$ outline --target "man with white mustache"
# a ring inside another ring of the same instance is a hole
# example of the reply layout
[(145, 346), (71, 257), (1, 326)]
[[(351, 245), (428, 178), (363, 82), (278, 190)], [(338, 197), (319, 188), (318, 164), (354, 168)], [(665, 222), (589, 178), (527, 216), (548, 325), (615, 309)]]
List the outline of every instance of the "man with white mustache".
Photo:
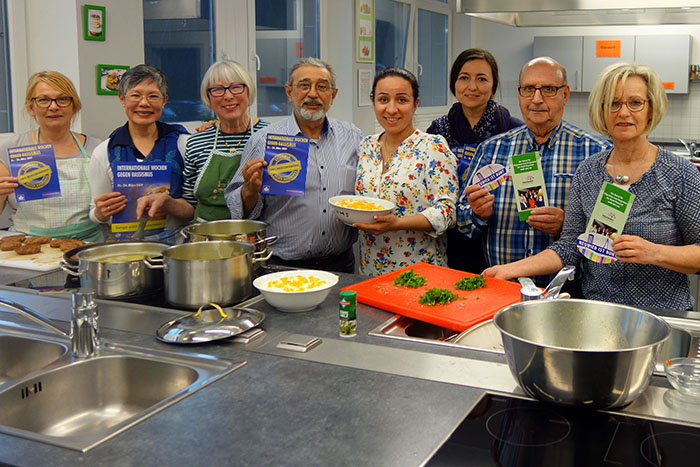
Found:
[[(266, 127), (252, 136), (243, 151), (240, 168), (226, 189), (225, 198), (233, 219), (255, 219), (268, 223), (267, 234), (278, 236), (270, 263), (299, 268), (320, 269), (339, 272), (354, 272), (354, 256), (352, 247), (357, 235), (356, 230), (336, 220), (328, 199), (339, 194), (353, 194), (357, 160), (356, 151), (362, 136), (361, 131), (353, 124), (333, 119), (326, 115), (338, 92), (334, 72), (328, 64), (315, 58), (303, 58), (292, 67), (285, 90), (294, 110), (293, 115)], [(310, 139), (304, 196), (261, 195), (263, 169), (267, 164), (264, 159), (267, 134), (304, 135)]]
[[(557, 239), (561, 231), (572, 178), (577, 167), (586, 158), (608, 147), (609, 143), (600, 137), (592, 135), (563, 120), (564, 109), (570, 93), (565, 68), (551, 57), (538, 57), (526, 63), (521, 70), (518, 89), (520, 107), (525, 125), (488, 139), (479, 146), (469, 169), (466, 180), (470, 181), (476, 171), (489, 164), (508, 165), (509, 156), (539, 151), (550, 206), (533, 209), (527, 221), (519, 221), (517, 205), (509, 179), (492, 192), (475, 184), (467, 186), (459, 198), (457, 209), (457, 228), (468, 237), (481, 236), (487, 265), (491, 266), (508, 263), (534, 255), (545, 249)], [(546, 287), (549, 277), (536, 277), (535, 283)]]

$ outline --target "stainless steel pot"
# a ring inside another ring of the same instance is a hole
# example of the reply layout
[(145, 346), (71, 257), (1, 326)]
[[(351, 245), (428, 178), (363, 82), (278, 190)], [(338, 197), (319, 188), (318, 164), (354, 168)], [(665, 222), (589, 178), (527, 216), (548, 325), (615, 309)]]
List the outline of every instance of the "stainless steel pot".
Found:
[(606, 408), (626, 405), (642, 393), (651, 380), (659, 351), (670, 334), (670, 327), (661, 319), (651, 313), (627, 306), (587, 300), (543, 300), (524, 302), (509, 306), (496, 313), (493, 322), (501, 334), (508, 364), (513, 375), (526, 393), (540, 400), (561, 405)]
[(218, 240), (214, 241), (187, 243), (167, 248), (163, 252), (162, 265), (155, 261), (149, 261), (149, 266), (155, 268), (163, 267), (165, 274), (165, 288), (166, 300), (174, 306), (195, 310), (204, 304), (212, 302), (222, 306), (226, 306), (239, 303), (252, 294), (252, 273), (254, 264), (268, 259), (270, 254), (263, 258), (262, 253), (254, 253), (255, 247), (248, 243)]
[(129, 297), (136, 297), (149, 294), (156, 290), (163, 288), (163, 271), (150, 268), (143, 259), (133, 260), (124, 260), (127, 256), (142, 255), (146, 258), (160, 256), (162, 251), (170, 246), (164, 243), (146, 242), (120, 242), (115, 243), (99, 244), (87, 246), (76, 253), (77, 265), (69, 263), (65, 258), (60, 262), (61, 268), (69, 274), (80, 277), (82, 286), (94, 289), (97, 297), (111, 299)]

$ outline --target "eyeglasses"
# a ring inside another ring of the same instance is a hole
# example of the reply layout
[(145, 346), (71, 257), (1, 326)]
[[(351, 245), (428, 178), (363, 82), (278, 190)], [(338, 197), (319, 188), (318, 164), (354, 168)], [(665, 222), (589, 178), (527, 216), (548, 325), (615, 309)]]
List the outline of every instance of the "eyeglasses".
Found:
[(64, 108), (69, 106), (73, 103), (73, 98), (68, 96), (61, 96), (57, 98), (39, 97), (35, 97), (31, 98), (38, 106), (42, 108), (49, 108), (54, 101), (58, 107)]
[(211, 97), (223, 97), (227, 90), (233, 95), (239, 95), (243, 93), (246, 88), (245, 84), (238, 83), (227, 86), (217, 86), (209, 88), (207, 90)]
[(611, 104), (610, 109), (612, 113), (619, 112), (624, 104), (630, 112), (638, 112), (642, 111), (645, 107), (646, 103), (649, 99), (642, 99), (634, 98), (625, 102), (619, 101), (613, 101)]
[(133, 103), (140, 103), (144, 98), (151, 104), (158, 104), (163, 100), (163, 96), (159, 94), (153, 94), (143, 95), (136, 93), (131, 93), (126, 96), (127, 100)]
[(519, 86), (518, 89), (520, 96), (525, 97), (533, 97), (535, 93), (538, 89), (543, 97), (553, 97), (557, 94), (559, 90), (567, 86), (566, 84), (559, 86), (552, 86), (554, 85), (537, 87), (533, 86)]
[(311, 88), (315, 86), (316, 91), (323, 94), (327, 93), (331, 91), (332, 87), (328, 82), (323, 81), (315, 83), (315, 85), (309, 82), (300, 82), (294, 85), (297, 89), (304, 93), (308, 93), (311, 89)]

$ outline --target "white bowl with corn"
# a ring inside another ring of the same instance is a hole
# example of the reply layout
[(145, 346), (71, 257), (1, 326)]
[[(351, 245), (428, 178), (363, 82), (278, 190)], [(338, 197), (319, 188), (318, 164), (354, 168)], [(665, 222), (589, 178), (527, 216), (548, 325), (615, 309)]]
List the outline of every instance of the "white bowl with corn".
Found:
[(373, 218), (378, 215), (387, 215), (394, 211), (395, 205), (393, 202), (382, 199), (356, 195), (340, 195), (329, 198), (329, 202), (332, 206), (338, 219), (346, 224), (351, 226), (355, 223), (373, 223), (377, 221)]
[(298, 312), (309, 311), (315, 308), (326, 299), (332, 287), (338, 283), (338, 276), (329, 272), (318, 270), (292, 270), (268, 274), (257, 278), (252, 283), (258, 289), (269, 304), (281, 311), (288, 312)]

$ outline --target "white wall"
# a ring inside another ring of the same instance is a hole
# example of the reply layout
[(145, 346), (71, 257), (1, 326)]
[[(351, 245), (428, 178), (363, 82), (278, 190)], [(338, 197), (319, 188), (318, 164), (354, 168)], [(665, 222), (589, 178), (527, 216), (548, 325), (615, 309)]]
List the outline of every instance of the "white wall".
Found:
[[(537, 27), (519, 28), (474, 18), (471, 21), (471, 34), (472, 46), (485, 48), (491, 51), (498, 61), (502, 86), (501, 96), (497, 96), (499, 101), (509, 109), (513, 115), (520, 116), (517, 95), (517, 80), (520, 69), (525, 62), (532, 58), (534, 36), (613, 35), (641, 35), (688, 34), (692, 36), (691, 49), (691, 63), (695, 64), (700, 63), (700, 25), (619, 26), (561, 27)], [(673, 140), (677, 138), (700, 139), (700, 82), (691, 82), (688, 95), (669, 95), (669, 108), (666, 116), (650, 136), (654, 140)], [(564, 119), (591, 132), (588, 122), (587, 93), (572, 93), (565, 110)]]
[[(74, 124), (74, 129), (104, 139), (117, 127), (125, 122), (124, 112), (116, 96), (97, 95), (97, 64), (127, 65), (131, 66), (144, 62), (142, 0), (100, 0), (99, 5), (106, 7), (105, 41), (86, 41), (83, 37), (83, 0), (10, 0), (10, 9), (15, 21), (10, 28), (11, 54), (13, 58), (13, 92), (16, 102), (24, 102), (25, 83), (31, 74), (44, 70), (60, 71), (72, 80), (81, 98), (83, 109)], [(15, 106), (15, 131), (22, 131), (35, 126), (21, 106)]]

